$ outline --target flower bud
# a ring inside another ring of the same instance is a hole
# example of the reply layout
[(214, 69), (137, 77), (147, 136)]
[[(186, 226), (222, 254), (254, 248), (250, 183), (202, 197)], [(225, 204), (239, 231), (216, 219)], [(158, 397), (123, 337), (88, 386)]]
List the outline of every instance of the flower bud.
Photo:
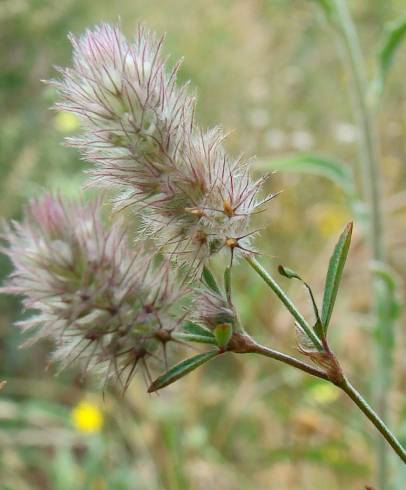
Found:
[(228, 305), (227, 300), (220, 294), (208, 289), (200, 289), (195, 291), (195, 297), (193, 305), (193, 320), (214, 332), (218, 326), (218, 331), (227, 330), (221, 326), (228, 325), (234, 327), (236, 320), (236, 314), (232, 306)]

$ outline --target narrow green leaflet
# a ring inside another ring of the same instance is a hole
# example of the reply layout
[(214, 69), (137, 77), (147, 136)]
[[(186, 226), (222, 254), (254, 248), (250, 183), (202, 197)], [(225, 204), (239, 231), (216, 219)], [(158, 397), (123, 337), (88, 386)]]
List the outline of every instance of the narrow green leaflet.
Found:
[(220, 290), (214, 277), (210, 270), (205, 266), (202, 273), (202, 278), (204, 282), (208, 287), (210, 289), (214, 292), (221, 295)]
[(191, 358), (185, 360), (179, 363), (167, 371), (166, 373), (159, 377), (152, 383), (148, 389), (148, 392), (151, 393), (161, 389), (171, 384), (189, 373), (219, 354), (220, 352), (217, 350), (213, 350), (205, 353), (199, 354)]
[(289, 279), (296, 279), (300, 281), (304, 285), (308, 291), (311, 301), (316, 320), (316, 322), (313, 327), (315, 331), (319, 338), (322, 338), (324, 334), (321, 321), (319, 317), (319, 311), (311, 288), (309, 284), (300, 277), (294, 270), (282, 265), (278, 265), (278, 272), (283, 276)]
[(204, 344), (217, 345), (217, 342), (214, 336), (205, 336), (180, 332), (174, 332), (171, 337), (175, 340), (187, 342), (203, 343)]
[(259, 161), (255, 166), (256, 170), (267, 171), (277, 170), (282, 172), (286, 171), (290, 172), (305, 173), (313, 175), (326, 177), (342, 188), (349, 196), (353, 196), (355, 188), (351, 168), (332, 158), (311, 153), (305, 153), (301, 154), (297, 154), (283, 158), (267, 161)]
[(353, 225), (352, 221), (346, 227), (340, 236), (330, 260), (325, 284), (321, 320), (325, 334), (327, 331), (328, 325), (331, 317), (335, 302), (339, 287), (351, 240)]
[(191, 321), (185, 321), (182, 325), (182, 331), (186, 333), (191, 334), (208, 337), (210, 338), (214, 338), (214, 337), (211, 331), (204, 327), (198, 324)]
[(295, 278), (303, 282), (302, 278), (297, 274), (294, 270), (282, 265), (279, 265), (278, 268), (278, 272), (283, 276), (289, 279)]
[(406, 17), (404, 17), (399, 20), (389, 24), (385, 31), (384, 37), (381, 48), (378, 55), (379, 61), (379, 69), (377, 77), (374, 83), (374, 88), (379, 96), (383, 93), (387, 77), (394, 60), (397, 51), (406, 36)]
[(212, 332), (206, 328), (199, 325), (191, 321), (187, 321), (182, 324), (182, 330), (173, 332), (172, 337), (179, 340), (210, 344), (216, 345), (216, 340)]

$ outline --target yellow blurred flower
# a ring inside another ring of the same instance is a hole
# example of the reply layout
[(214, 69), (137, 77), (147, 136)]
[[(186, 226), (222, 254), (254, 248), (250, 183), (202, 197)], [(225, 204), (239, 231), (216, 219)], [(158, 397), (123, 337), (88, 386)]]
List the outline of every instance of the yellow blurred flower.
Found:
[(346, 452), (342, 448), (334, 447), (326, 447), (324, 448), (323, 449), (323, 455), (326, 460), (330, 463), (335, 464), (345, 461), (346, 457)]
[(62, 111), (58, 113), (55, 117), (55, 125), (56, 129), (62, 133), (70, 133), (76, 130), (80, 127), (80, 122), (78, 117), (74, 114), (67, 112)]
[(91, 486), (91, 490), (107, 490), (107, 485), (106, 481), (102, 478), (97, 478), (90, 484)]
[(332, 204), (325, 204), (313, 210), (314, 216), (314, 220), (322, 235), (327, 238), (338, 234), (342, 229), (346, 223), (350, 220), (350, 216), (344, 207)]
[(98, 432), (100, 431), (103, 425), (103, 413), (97, 405), (87, 401), (81, 401), (74, 407), (71, 413), (71, 419), (74, 426), (79, 431), (87, 433)]
[(339, 396), (339, 390), (335, 386), (327, 384), (321, 384), (321, 383), (313, 386), (310, 390), (308, 394), (309, 398), (313, 401), (320, 404), (327, 404), (335, 401)]

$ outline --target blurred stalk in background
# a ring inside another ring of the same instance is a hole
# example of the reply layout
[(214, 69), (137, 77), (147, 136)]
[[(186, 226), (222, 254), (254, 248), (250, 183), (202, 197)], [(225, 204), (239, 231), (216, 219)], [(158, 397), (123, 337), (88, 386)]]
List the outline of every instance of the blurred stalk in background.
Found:
[[(372, 377), (373, 390), (378, 411), (383, 420), (388, 423), (390, 418), (389, 403), (390, 391), (392, 383), (393, 351), (395, 340), (395, 330), (398, 313), (396, 282), (386, 261), (381, 188), (381, 176), (379, 158), (379, 138), (375, 128), (376, 107), (380, 98), (383, 94), (384, 84), (396, 51), (406, 33), (406, 19), (402, 19), (391, 29), (387, 31), (380, 54), (378, 75), (372, 84), (368, 82), (365, 64), (357, 32), (348, 7), (346, 0), (311, 0), (317, 3), (338, 38), (340, 51), (351, 78), (351, 96), (354, 113), (359, 132), (359, 156), (353, 170), (354, 178), (346, 173), (338, 162), (313, 155), (301, 155), (271, 163), (272, 168), (306, 172), (325, 175), (338, 183), (345, 191), (355, 219), (364, 225), (365, 239), (370, 252), (371, 262), (370, 266), (373, 283), (373, 296), (371, 302), (371, 309), (373, 316), (373, 331), (375, 342), (375, 372)], [(377, 478), (379, 490), (389, 489), (389, 455), (384, 441), (378, 437), (376, 444)]]
[[(393, 350), (396, 320), (390, 307), (394, 302), (396, 292), (387, 278), (379, 272), (387, 269), (382, 210), (381, 177), (379, 162), (379, 137), (375, 129), (374, 113), (370, 103), (373, 99), (368, 100), (368, 95), (371, 95), (367, 78), (365, 64), (357, 32), (350, 14), (346, 0), (334, 0), (330, 2), (320, 1), (319, 4), (323, 7), (336, 31), (343, 48), (342, 52), (352, 79), (352, 101), (360, 136), (359, 143), (359, 173), (361, 177), (361, 194), (367, 205), (366, 239), (373, 262), (372, 267), (373, 290), (372, 309), (374, 317), (375, 355), (375, 373), (372, 377), (374, 393), (378, 411), (385, 422), (389, 422), (390, 414), (388, 405), (392, 379)], [(384, 490), (389, 488), (389, 453), (381, 438), (376, 439), (377, 474), (378, 488)]]
[[(352, 78), (352, 97), (355, 114), (360, 133), (359, 148), (359, 163), (362, 179), (362, 195), (368, 205), (366, 238), (373, 261), (385, 268), (385, 251), (384, 247), (380, 182), (381, 178), (378, 160), (377, 148), (379, 148), (378, 137), (375, 129), (371, 111), (368, 105), (367, 96), (369, 92), (363, 57), (357, 33), (345, 0), (334, 0), (335, 17), (338, 34), (342, 42), (344, 57)], [(387, 284), (378, 273), (372, 272), (373, 278), (373, 293), (372, 308), (375, 319), (374, 331), (376, 343), (376, 372), (373, 378), (375, 397), (377, 404), (377, 409), (383, 419), (388, 423), (388, 398), (391, 386), (392, 349), (395, 323), (387, 314), (385, 304), (391, 293)], [(381, 439), (377, 438), (376, 442), (377, 452), (377, 473), (378, 487), (384, 490), (388, 487), (388, 451)]]

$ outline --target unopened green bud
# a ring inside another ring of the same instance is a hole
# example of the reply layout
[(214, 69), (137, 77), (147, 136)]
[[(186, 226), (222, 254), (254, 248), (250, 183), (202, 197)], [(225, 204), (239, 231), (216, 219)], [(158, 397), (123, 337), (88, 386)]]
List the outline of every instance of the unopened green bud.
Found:
[(229, 323), (225, 323), (221, 324), (217, 324), (214, 330), (214, 335), (216, 339), (217, 344), (221, 349), (225, 349), (227, 346), (231, 338), (233, 331), (232, 325)]

